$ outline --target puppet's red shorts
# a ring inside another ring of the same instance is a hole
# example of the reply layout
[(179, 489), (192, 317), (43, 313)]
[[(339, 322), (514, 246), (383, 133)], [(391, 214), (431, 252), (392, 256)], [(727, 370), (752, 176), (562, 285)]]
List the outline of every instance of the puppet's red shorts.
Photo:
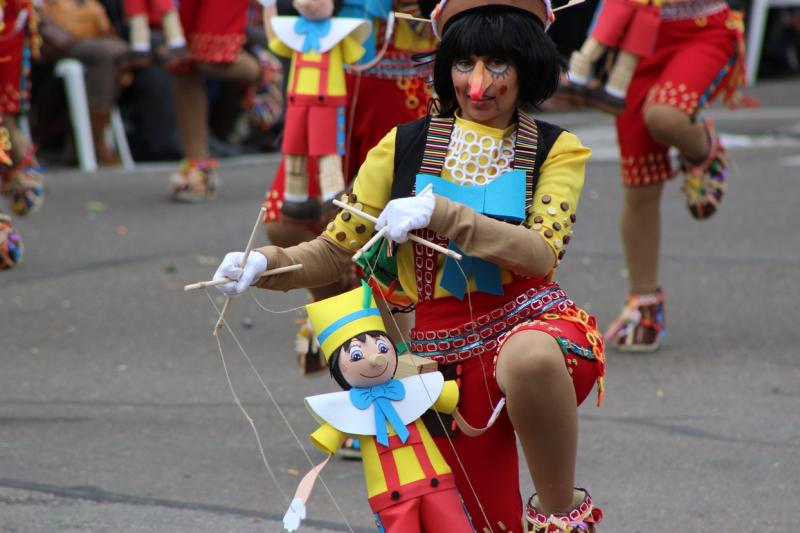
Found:
[[(481, 354), (440, 368), (447, 375), (455, 365), (460, 394), (458, 408), (467, 422), (476, 427), (484, 427), (502, 396), (494, 376), (495, 359), (503, 343), (511, 336), (527, 329), (543, 331), (556, 339), (562, 347), (565, 364), (573, 380), (577, 402), (582, 403), (604, 372), (602, 339), (595, 327), (594, 319), (570, 305), (563, 312), (549, 311), (523, 321), (510, 331), (498, 342), (482, 344), (491, 347)], [(501, 522), (508, 531), (519, 531), (522, 514), (522, 499), (519, 488), (519, 467), (515, 432), (505, 408), (492, 427), (480, 436), (469, 437), (459, 433), (450, 439), (444, 436), (433, 436), (440, 450), (455, 474), (457, 486), (478, 532), (487, 527), (494, 531), (502, 531)], [(470, 318), (467, 303), (451, 296), (417, 306), (416, 327), (412, 335), (412, 349), (419, 355), (425, 355), (415, 344), (414, 338), (430, 333), (432, 338), (441, 337), (440, 332), (452, 331)], [(471, 293), (472, 318), (479, 324), (484, 323), (480, 316), (496, 316), (495, 311), (517, 301), (514, 297), (494, 296)], [(504, 287), (507, 295), (523, 294), (532, 280), (520, 280)], [(487, 328), (496, 322), (485, 322)]]
[(340, 105), (308, 105), (302, 102), (294, 102), (295, 97), (290, 95), (285, 114), (285, 121), (281, 151), (285, 154), (291, 154), (311, 156), (334, 155), (343, 155), (345, 147), (345, 120), (344, 97)]
[(458, 492), (455, 488), (427, 493), (422, 496), (398, 503), (375, 513), (376, 522), (381, 532), (390, 533), (427, 532), (470, 533), (475, 532), (473, 528)]
[(641, 60), (638, 64), (626, 96), (627, 104), (623, 114), (617, 118), (616, 127), (620, 149), (622, 182), (624, 186), (641, 186), (662, 183), (671, 178), (674, 174), (668, 155), (668, 147), (657, 143), (651, 136), (644, 122), (643, 109), (655, 103), (669, 105), (689, 115), (695, 115), (704, 109), (731, 80), (729, 75), (736, 63), (742, 59), (736, 51), (739, 34), (730, 24), (732, 13), (726, 10), (707, 17), (673, 21), (663, 21), (660, 27), (656, 48), (652, 55)]
[(3, 24), (4, 28), (0, 36), (0, 112), (8, 114), (15, 114), (20, 112), (22, 102), (27, 98), (27, 92), (24, 87), (27, 83), (27, 77), (23, 70), (23, 54), (25, 43), (25, 28), (18, 29), (14, 26), (21, 8), (20, 3), (12, 0), (7, 3), (3, 12), (4, 17)]
[(179, 10), (180, 17), (192, 57), (193, 61), (208, 63), (231, 63), (238, 57), (245, 40), (245, 30), (249, 4), (249, 0), (181, 0)]
[(642, 3), (635, 0), (604, 0), (595, 26), (590, 36), (607, 47), (621, 49), (639, 57), (645, 57), (651, 54), (655, 48), (660, 22), (659, 7)]

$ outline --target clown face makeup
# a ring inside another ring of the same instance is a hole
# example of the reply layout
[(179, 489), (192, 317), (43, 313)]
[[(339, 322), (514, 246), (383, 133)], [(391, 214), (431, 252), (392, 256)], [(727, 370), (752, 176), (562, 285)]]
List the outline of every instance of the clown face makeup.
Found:
[(502, 129), (509, 125), (513, 120), (519, 97), (519, 89), (516, 68), (505, 60), (493, 59), (483, 56), (471, 56), (470, 58), (457, 60), (452, 63), (451, 74), (455, 95), (460, 109), (462, 118), (489, 126)]
[(397, 367), (397, 355), (393, 344), (386, 336), (366, 334), (352, 339), (341, 348), (338, 355), (338, 367), (342, 377), (351, 387), (369, 387), (386, 382), (393, 377)]

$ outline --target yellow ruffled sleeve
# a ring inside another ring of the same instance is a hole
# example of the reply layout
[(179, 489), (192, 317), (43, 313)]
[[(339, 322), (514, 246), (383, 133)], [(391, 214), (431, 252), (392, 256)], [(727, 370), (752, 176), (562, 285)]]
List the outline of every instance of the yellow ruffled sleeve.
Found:
[(325, 422), (323, 425), (311, 434), (310, 438), (315, 447), (326, 453), (334, 455), (339, 450), (347, 435)]
[[(377, 218), (390, 199), (393, 179), (396, 128), (393, 128), (377, 145), (370, 150), (355, 179), (352, 194), (346, 195), (343, 200), (358, 209)], [(374, 230), (374, 223), (343, 209), (326, 228), (326, 235), (342, 247), (354, 251), (358, 249), (369, 240)]]
[(581, 191), (584, 183), (586, 162), (591, 155), (591, 150), (581, 144), (577, 136), (566, 131), (561, 133), (549, 151), (547, 159), (540, 169), (539, 178), (533, 200), (533, 208), (528, 220), (531, 228), (540, 233), (559, 260), (563, 257), (565, 247), (569, 242), (573, 232), (572, 228), (576, 220), (576, 212)]
[(289, 58), (293, 55), (293, 50), (289, 47), (282, 41), (276, 37), (269, 41), (268, 46), (271, 51), (277, 55), (282, 57)]
[(366, 51), (366, 49), (355, 39), (347, 35), (340, 43), (342, 54), (344, 64), (353, 64), (359, 61)]
[(456, 381), (452, 380), (449, 380), (444, 382), (443, 388), (438, 398), (434, 404), (433, 407), (436, 411), (447, 414), (451, 414), (456, 408), (459, 398), (459, 390)]

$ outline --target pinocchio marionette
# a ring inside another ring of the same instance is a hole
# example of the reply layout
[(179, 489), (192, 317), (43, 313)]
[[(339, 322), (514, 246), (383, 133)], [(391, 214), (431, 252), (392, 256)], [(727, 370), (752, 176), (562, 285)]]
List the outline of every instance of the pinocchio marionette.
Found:
[(435, 371), (400, 379), (393, 378), (399, 361), (393, 343), (388, 334), (368, 284), (358, 288), (337, 296), (310, 304), (306, 308), (333, 377), (345, 391), (313, 396), (305, 398), (306, 406), (322, 426), (311, 435), (312, 444), (330, 456), (304, 476), (284, 518), (284, 526), (289, 531), (295, 531), (305, 516), (305, 505), (317, 475), (346, 438), (355, 436), (360, 438), (369, 503), (381, 531), (396, 533), (411, 531), (460, 533), (474, 531), (457, 490), (452, 472), (420, 418), (429, 408), (452, 414), (458, 401), (458, 389), (454, 381), (445, 382), (441, 373)]
[[(639, 59), (651, 55), (655, 47), (660, 21), (660, 10), (661, 0), (604, 0), (592, 32), (580, 49), (571, 55), (569, 66), (569, 74), (570, 90), (588, 99), (588, 102), (605, 111), (617, 115), (624, 110), (627, 90)], [(597, 87), (592, 87), (593, 71), (596, 63), (608, 50), (616, 50), (616, 55), (608, 69), (606, 83)]]
[(124, 0), (125, 13), (130, 27), (130, 57), (134, 65), (146, 66), (151, 52), (150, 23), (159, 22), (163, 30), (167, 52), (165, 60), (170, 61), (177, 61), (188, 55), (187, 43), (175, 3), (171, 0)]
[(357, 62), (366, 53), (362, 44), (370, 36), (371, 23), (363, 19), (333, 16), (341, 4), (334, 5), (334, 0), (294, 0), (293, 5), (300, 13), (301, 17), (273, 16), (267, 26), (271, 32), (270, 49), (279, 56), (292, 58), (287, 89), (287, 103), (282, 150), (285, 159), (286, 182), (282, 211), (286, 216), (301, 219), (315, 219), (319, 217), (319, 209), (315, 200), (309, 198), (308, 189), (307, 162), (308, 156), (318, 156), (319, 178), (322, 201), (329, 202), (345, 188), (341, 158), (345, 149), (345, 110), (346, 100), (345, 65)]

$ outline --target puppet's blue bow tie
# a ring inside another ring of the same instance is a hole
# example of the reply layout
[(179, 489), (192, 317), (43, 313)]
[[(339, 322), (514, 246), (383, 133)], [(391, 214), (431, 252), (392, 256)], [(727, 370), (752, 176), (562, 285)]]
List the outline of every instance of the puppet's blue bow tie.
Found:
[(326, 36), (329, 32), (331, 28), (331, 19), (313, 20), (301, 17), (297, 21), (294, 29), (297, 34), (305, 35), (302, 52), (305, 53), (320, 51), (322, 46), (320, 39)]
[(402, 442), (406, 442), (409, 436), (409, 432), (400, 418), (391, 402), (405, 399), (405, 389), (403, 383), (395, 378), (385, 383), (367, 388), (355, 387), (350, 390), (350, 398), (353, 405), (359, 409), (364, 410), (374, 403), (376, 430), (376, 439), (381, 444), (388, 447), (389, 443), (388, 439), (387, 422), (392, 426)]

